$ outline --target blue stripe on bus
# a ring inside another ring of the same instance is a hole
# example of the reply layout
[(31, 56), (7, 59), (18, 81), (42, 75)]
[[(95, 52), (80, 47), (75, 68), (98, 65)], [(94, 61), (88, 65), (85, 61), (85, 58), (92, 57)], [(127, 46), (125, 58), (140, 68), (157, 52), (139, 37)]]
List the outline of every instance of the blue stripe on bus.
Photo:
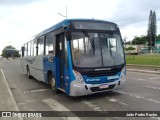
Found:
[(56, 68), (55, 63), (56, 61), (54, 55), (53, 58), (54, 62), (49, 62), (48, 60), (48, 56), (44, 56), (43, 59), (43, 67), (44, 77), (45, 83), (48, 83), (48, 72), (50, 69), (55, 76), (56, 78), (56, 74), (54, 74), (56, 70), (55, 66)]
[(70, 41), (67, 41), (68, 57), (68, 75), (70, 78), (69, 79), (69, 83), (67, 89), (66, 87), (66, 92), (69, 96), (70, 92), (70, 84), (74, 79), (75, 81), (75, 77), (73, 73), (73, 69), (71, 56), (70, 43)]

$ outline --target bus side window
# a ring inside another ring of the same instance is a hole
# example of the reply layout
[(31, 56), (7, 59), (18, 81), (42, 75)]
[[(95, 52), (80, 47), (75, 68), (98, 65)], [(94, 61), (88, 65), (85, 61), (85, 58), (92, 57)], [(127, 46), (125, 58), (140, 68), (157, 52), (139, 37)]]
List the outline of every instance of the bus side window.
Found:
[(33, 56), (36, 56), (38, 51), (37, 46), (37, 40), (34, 40), (33, 43)]
[(32, 55), (31, 54), (31, 42), (28, 42), (28, 56)]
[(40, 37), (38, 40), (38, 47), (37, 45), (38, 51), (38, 55), (44, 55), (44, 37)]
[(28, 47), (27, 42), (24, 46), (24, 56), (27, 56), (27, 52), (28, 50), (27, 45)]
[(22, 53), (22, 57), (24, 57), (24, 51), (25, 47), (23, 45), (21, 48)]
[(45, 51), (45, 55), (48, 55), (55, 56), (55, 40), (53, 32), (46, 35), (46, 37)]
[(31, 41), (30, 44), (31, 52), (31, 56), (34, 56), (34, 50), (33, 45), (34, 41)]

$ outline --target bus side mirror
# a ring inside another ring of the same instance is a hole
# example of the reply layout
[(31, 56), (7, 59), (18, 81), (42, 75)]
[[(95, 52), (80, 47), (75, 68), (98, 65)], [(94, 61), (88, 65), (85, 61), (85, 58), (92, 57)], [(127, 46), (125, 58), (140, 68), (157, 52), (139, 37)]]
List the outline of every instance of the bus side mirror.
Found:
[(65, 31), (67, 32), (65, 32), (67, 40), (70, 39), (71, 41), (71, 32), (67, 30)]
[(68, 30), (68, 26), (64, 26), (63, 28), (64, 30)]
[(22, 55), (23, 58), (24, 56), (24, 49), (25, 51), (24, 47), (25, 46), (21, 47)]

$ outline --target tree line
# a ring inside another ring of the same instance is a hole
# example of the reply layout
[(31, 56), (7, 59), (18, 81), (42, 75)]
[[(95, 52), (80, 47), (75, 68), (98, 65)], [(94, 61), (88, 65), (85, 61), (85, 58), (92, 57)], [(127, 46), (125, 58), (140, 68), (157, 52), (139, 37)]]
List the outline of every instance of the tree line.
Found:
[[(138, 45), (142, 44), (140, 45), (148, 45), (148, 36), (146, 35), (143, 35), (139, 36), (135, 36), (132, 41), (129, 41), (124, 44), (127, 44)], [(156, 40), (160, 40), (160, 34), (156, 36)]]
[(10, 45), (8, 46), (6, 46), (2, 51), (1, 57), (2, 56), (6, 58), (10, 58), (11, 56), (11, 58), (20, 57), (19, 51), (14, 48), (16, 47), (14, 47)]

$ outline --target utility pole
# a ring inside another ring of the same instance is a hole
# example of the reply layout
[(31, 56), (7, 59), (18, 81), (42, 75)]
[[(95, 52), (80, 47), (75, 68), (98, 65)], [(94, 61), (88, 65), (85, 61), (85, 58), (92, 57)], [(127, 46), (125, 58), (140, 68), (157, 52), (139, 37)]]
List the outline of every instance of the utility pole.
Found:
[(59, 14), (61, 16), (66, 18), (67, 20), (67, 6), (65, 6), (66, 15), (64, 17), (64, 15), (60, 13), (56, 13)]

